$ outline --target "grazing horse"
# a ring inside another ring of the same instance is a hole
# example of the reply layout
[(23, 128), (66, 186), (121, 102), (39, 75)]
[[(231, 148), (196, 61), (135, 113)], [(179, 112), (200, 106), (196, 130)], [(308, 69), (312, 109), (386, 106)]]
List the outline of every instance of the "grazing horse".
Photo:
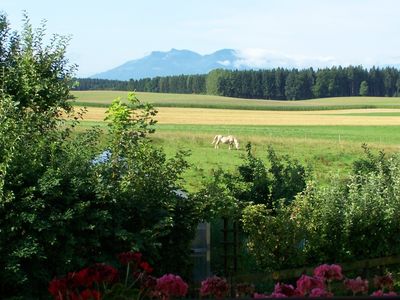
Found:
[(219, 146), (220, 143), (229, 144), (229, 150), (231, 150), (233, 146), (233, 144), (238, 151), (239, 147), (239, 143), (237, 139), (234, 136), (230, 135), (228, 136), (216, 135), (213, 140), (212, 144), (214, 144), (214, 148), (218, 150)]

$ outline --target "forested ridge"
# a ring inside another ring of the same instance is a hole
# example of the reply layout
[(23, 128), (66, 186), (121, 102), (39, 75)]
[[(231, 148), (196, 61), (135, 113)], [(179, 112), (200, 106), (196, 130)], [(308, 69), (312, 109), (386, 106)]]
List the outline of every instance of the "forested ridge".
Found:
[(368, 69), (361, 66), (352, 66), (344, 67), (340, 66), (315, 70), (311, 68), (307, 69), (286, 69), (280, 68), (265, 70), (230, 70), (216, 69), (207, 74), (170, 76), (139, 79), (126, 81), (85, 78), (76, 79), (79, 83), (75, 90), (134, 90), (142, 92), (205, 94), (244, 98), (282, 100), (294, 100), (329, 97), (360, 96), (382, 96), (389, 97), (400, 96), (400, 70), (392, 67), (379, 68), (375, 67)]

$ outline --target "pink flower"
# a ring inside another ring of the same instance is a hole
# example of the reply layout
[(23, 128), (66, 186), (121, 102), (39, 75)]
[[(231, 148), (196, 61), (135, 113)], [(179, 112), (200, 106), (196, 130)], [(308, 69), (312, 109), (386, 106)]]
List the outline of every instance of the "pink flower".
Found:
[(291, 285), (279, 283), (278, 283), (275, 285), (274, 294), (282, 294), (288, 297), (295, 296), (297, 292), (295, 288)]
[(254, 293), (253, 296), (254, 299), (264, 299), (269, 298), (271, 297), (265, 294)]
[(314, 276), (328, 281), (335, 280), (341, 280), (343, 277), (342, 273), (342, 269), (340, 265), (336, 265), (334, 264), (330, 265), (326, 264), (323, 264), (314, 269)]
[(391, 274), (387, 274), (389, 275), (381, 276), (375, 276), (374, 281), (375, 286), (380, 289), (384, 289), (386, 288), (390, 290), (394, 289), (393, 288), (394, 282)]
[(353, 292), (353, 296), (354, 295), (359, 292), (364, 293), (368, 292), (368, 280), (362, 280), (361, 277), (357, 277), (356, 279), (346, 279), (344, 282), (345, 287)]
[(378, 290), (374, 292), (370, 295), (373, 296), (397, 296), (397, 293), (393, 292), (393, 291), (388, 293), (384, 293), (382, 290)]
[(332, 293), (325, 290), (326, 289), (319, 288), (315, 288), (312, 290), (311, 291), (309, 296), (312, 297), (324, 297), (324, 298), (328, 297), (332, 297), (333, 295)]
[(297, 287), (296, 292), (297, 290), (298, 295), (304, 296), (309, 293), (312, 289), (319, 288), (324, 289), (325, 285), (323, 281), (319, 278), (311, 277), (303, 274), (297, 281), (296, 283)]
[(229, 286), (226, 280), (226, 279), (216, 276), (212, 276), (201, 282), (200, 295), (203, 296), (209, 296), (207, 295), (213, 296), (217, 299), (221, 299), (225, 297), (229, 290)]
[(172, 274), (166, 274), (159, 278), (157, 280), (156, 290), (160, 292), (167, 300), (170, 296), (174, 296), (178, 297), (186, 295), (188, 290), (188, 285), (184, 282), (180, 276)]
[(284, 294), (280, 293), (273, 292), (275, 293), (272, 293), (270, 297), (273, 298), (287, 298), (288, 296)]

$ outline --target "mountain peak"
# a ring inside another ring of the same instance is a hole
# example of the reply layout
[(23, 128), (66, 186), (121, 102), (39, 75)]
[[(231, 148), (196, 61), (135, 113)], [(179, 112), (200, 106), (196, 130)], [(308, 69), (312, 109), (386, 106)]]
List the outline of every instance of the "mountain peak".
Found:
[(178, 49), (172, 48), (171, 50), (163, 52), (164, 51), (154, 51), (143, 58), (129, 61), (111, 70), (91, 76), (91, 78), (124, 80), (135, 79), (150, 77), (174, 75), (187, 74), (204, 74), (214, 69), (228, 67), (235, 58), (235, 51), (231, 49), (225, 49), (219, 50), (211, 54), (201, 55), (188, 49)]

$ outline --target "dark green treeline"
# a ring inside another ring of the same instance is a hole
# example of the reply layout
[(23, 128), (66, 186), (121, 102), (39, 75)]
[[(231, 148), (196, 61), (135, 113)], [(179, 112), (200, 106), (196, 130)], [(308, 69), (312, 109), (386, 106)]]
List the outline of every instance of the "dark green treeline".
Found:
[(315, 70), (311, 69), (285, 69), (281, 68), (266, 70), (233, 71), (220, 69), (214, 70), (205, 75), (186, 75), (159, 77), (125, 81), (94, 79), (78, 79), (80, 85), (75, 89), (80, 90), (133, 90), (147, 92), (208, 94), (243, 98), (285, 100), (293, 100), (317, 98), (349, 96), (384, 96), (389, 97), (400, 96), (400, 70), (392, 67), (367, 69), (360, 66), (339, 67), (341, 66)]

